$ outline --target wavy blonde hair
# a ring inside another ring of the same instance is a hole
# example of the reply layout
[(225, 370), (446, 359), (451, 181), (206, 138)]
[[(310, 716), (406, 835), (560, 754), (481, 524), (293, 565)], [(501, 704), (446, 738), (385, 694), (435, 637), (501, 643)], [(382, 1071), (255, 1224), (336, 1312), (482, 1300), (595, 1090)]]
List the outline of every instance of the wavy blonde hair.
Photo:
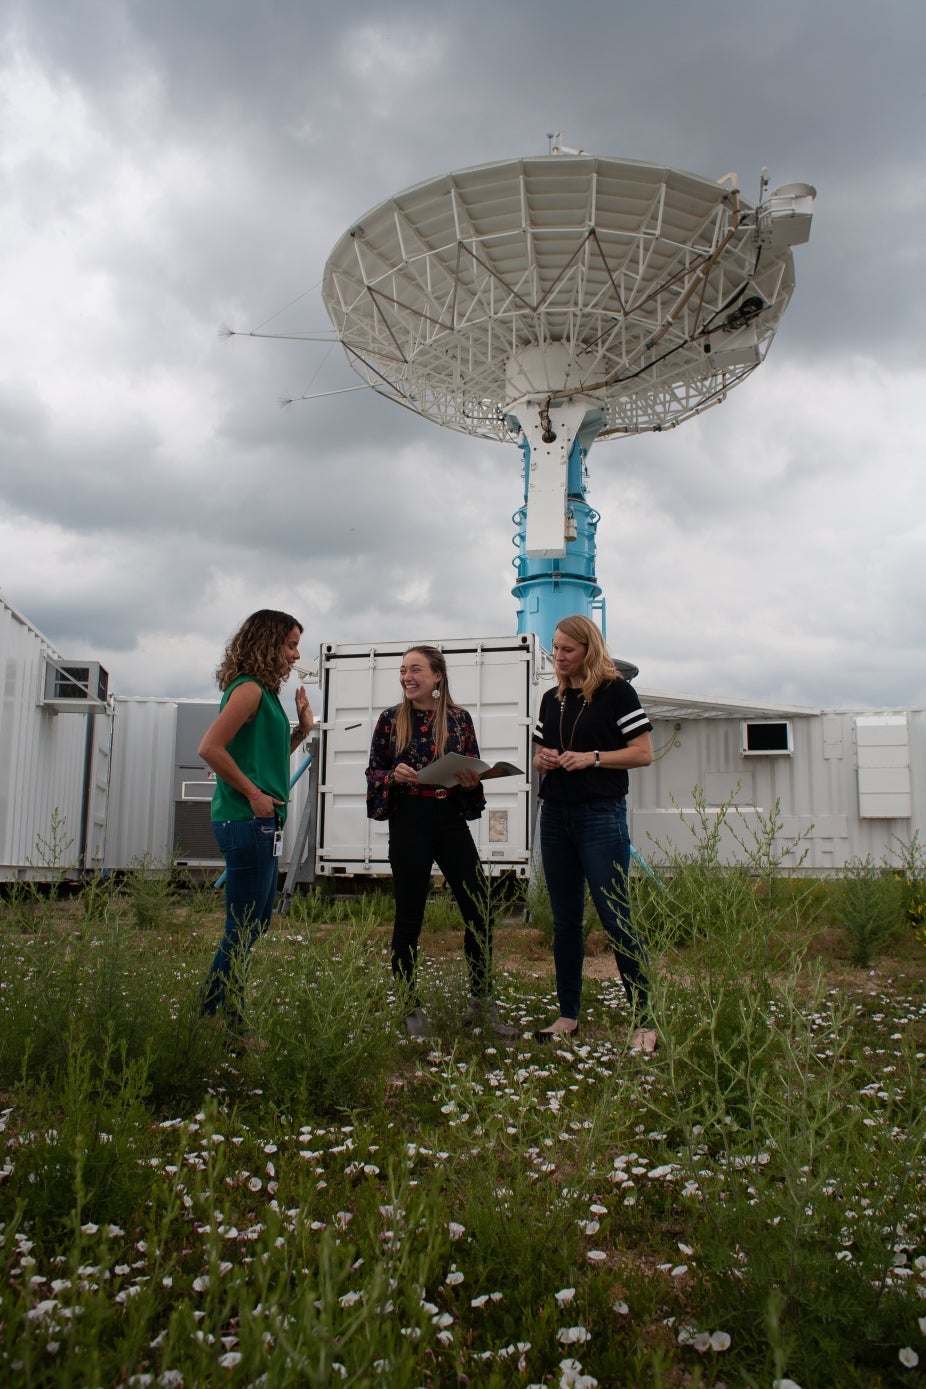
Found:
[[(433, 674), (440, 677), (439, 694), (434, 707), (435, 711), (432, 729), (432, 736), (438, 757), (442, 756), (446, 747), (449, 729), (448, 715), (462, 709), (450, 696), (446, 661), (442, 652), (436, 647), (425, 645), (411, 647), (404, 653), (403, 660), (414, 652), (423, 656), (428, 663)], [(393, 742), (395, 749), (405, 751), (411, 743), (413, 734), (412, 704), (403, 692), (403, 699), (395, 708), (395, 716), (393, 724)]]
[[(582, 615), (576, 614), (565, 617), (558, 622), (556, 630), (586, 649), (586, 654), (581, 673), (581, 688), (584, 699), (588, 702), (600, 687), (622, 677), (615, 666), (600, 630), (594, 622)], [(568, 680), (558, 676), (558, 696), (563, 698), (568, 687)]]
[(284, 643), (294, 627), (303, 632), (302, 624), (290, 614), (280, 611), (263, 609), (251, 614), (227, 643), (223, 657), (216, 671), (217, 684), (223, 692), (236, 680), (243, 676), (250, 676), (266, 688), (277, 693), (291, 671), (283, 655)]

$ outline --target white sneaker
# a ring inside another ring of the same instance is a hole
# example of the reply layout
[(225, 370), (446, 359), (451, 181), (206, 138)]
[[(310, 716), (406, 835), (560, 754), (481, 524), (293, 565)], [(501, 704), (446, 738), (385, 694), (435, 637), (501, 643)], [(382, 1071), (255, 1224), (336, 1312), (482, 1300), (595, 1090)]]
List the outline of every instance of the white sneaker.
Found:
[(429, 1036), (431, 1032), (431, 1024), (422, 1008), (417, 1007), (405, 1017), (405, 1028), (412, 1037), (421, 1038)]

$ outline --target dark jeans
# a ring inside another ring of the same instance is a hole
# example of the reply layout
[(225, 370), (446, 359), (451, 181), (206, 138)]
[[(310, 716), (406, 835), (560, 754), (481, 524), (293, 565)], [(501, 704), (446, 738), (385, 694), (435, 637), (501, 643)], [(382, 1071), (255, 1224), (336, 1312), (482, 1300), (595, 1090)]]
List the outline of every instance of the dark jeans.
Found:
[(632, 926), (627, 891), (630, 851), (625, 798), (570, 804), (543, 800), (540, 833), (542, 862), (554, 920), (554, 959), (561, 1016), (577, 1019), (580, 1008), (584, 954), (583, 924), (586, 883), (614, 953), (624, 988), (639, 1021), (647, 1016), (646, 953)]
[(275, 817), (213, 823), (213, 832), (226, 864), (226, 918), (224, 934), (204, 984), (202, 1006), (203, 1014), (215, 1015), (221, 1008), (234, 1026), (243, 1025), (242, 988), (246, 972), (247, 957), (255, 942), (270, 924), (278, 880), (278, 859), (273, 856), (273, 839), (277, 826)]
[(395, 918), (392, 942), (392, 974), (413, 984), (420, 936), (433, 865), (436, 861), (459, 907), (464, 921), (464, 955), (469, 969), (471, 994), (482, 999), (491, 996), (492, 925), (488, 885), (474, 842), (455, 796), (442, 800), (420, 797), (400, 797), (389, 818), (389, 860), (394, 878)]

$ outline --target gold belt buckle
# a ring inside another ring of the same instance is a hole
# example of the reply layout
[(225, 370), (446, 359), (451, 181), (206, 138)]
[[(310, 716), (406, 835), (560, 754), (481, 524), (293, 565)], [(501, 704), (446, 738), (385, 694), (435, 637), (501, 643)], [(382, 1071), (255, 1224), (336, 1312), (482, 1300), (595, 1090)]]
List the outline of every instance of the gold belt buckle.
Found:
[(435, 799), (442, 800), (446, 798), (448, 794), (448, 792), (446, 788), (441, 787), (436, 789), (434, 795)]

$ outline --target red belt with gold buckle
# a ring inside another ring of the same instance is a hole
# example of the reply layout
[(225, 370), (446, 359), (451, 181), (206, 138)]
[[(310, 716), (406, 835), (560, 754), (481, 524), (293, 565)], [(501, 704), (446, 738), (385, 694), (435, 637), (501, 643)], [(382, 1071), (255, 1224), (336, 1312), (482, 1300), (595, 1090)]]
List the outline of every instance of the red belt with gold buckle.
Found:
[(439, 800), (446, 799), (449, 794), (448, 789), (443, 787), (417, 786), (408, 786), (406, 794), (413, 796), (432, 798)]

